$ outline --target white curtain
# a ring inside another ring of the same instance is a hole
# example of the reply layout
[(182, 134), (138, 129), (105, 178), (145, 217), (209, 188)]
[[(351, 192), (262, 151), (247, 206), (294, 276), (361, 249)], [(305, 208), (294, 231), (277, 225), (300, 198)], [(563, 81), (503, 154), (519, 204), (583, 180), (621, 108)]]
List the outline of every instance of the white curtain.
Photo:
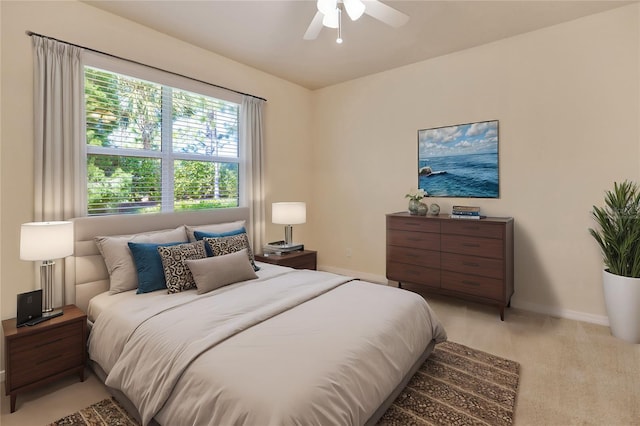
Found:
[[(32, 35), (34, 53), (34, 221), (46, 221), (65, 220), (86, 214), (86, 192), (83, 184), (86, 167), (82, 134), (84, 130), (83, 110), (84, 94), (83, 71), (80, 48), (42, 37)], [(54, 306), (60, 306), (63, 301), (62, 282), (64, 262), (57, 261), (55, 283), (61, 284), (54, 289)]]
[(241, 145), (246, 151), (246, 157), (250, 162), (251, 167), (245, 167), (246, 184), (245, 189), (246, 198), (245, 202), (250, 208), (251, 214), (250, 218), (252, 233), (252, 246), (255, 252), (260, 252), (264, 244), (265, 232), (264, 177), (263, 140), (263, 110), (264, 100), (245, 95), (242, 102), (241, 115), (241, 136), (243, 140)]

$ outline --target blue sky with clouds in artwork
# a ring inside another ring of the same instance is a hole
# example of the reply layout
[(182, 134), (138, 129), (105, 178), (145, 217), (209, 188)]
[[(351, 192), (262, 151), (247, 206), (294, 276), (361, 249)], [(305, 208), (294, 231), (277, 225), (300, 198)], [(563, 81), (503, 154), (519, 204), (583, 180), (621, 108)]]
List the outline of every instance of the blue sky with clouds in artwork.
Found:
[(419, 130), (418, 134), (419, 144), (419, 159), (436, 157), (488, 153), (498, 153), (498, 121), (487, 121), (468, 124), (429, 129)]

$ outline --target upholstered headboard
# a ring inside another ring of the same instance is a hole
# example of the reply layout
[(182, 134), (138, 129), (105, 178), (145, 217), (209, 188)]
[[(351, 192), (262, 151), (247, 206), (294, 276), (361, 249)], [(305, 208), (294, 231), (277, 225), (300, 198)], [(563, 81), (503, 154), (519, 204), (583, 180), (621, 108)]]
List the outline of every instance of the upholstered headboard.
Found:
[(121, 215), (82, 217), (73, 219), (75, 244), (74, 255), (65, 259), (65, 304), (74, 303), (81, 309), (86, 312), (90, 298), (109, 289), (109, 275), (102, 257), (94, 240), (95, 236), (124, 235), (173, 228), (183, 225), (201, 225), (246, 220), (247, 233), (251, 232), (249, 221), (249, 207), (192, 211), (186, 212), (131, 215)]

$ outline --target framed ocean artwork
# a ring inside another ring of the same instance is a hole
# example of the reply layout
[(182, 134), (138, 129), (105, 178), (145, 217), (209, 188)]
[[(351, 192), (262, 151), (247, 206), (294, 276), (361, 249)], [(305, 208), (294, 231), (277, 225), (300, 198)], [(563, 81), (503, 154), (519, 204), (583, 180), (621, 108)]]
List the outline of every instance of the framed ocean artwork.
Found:
[(418, 130), (418, 188), (426, 191), (430, 197), (443, 197), (499, 198), (498, 142), (499, 138), (498, 121), (494, 120), (427, 129)]

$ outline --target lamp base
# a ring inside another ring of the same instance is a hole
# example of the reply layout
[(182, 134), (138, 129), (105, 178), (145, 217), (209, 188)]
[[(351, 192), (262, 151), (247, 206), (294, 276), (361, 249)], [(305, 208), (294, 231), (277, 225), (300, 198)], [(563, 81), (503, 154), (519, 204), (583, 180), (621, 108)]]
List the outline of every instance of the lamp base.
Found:
[(44, 312), (42, 313), (42, 317), (48, 319), (49, 319), (63, 315), (63, 311), (61, 310), (52, 310), (54, 311)]

